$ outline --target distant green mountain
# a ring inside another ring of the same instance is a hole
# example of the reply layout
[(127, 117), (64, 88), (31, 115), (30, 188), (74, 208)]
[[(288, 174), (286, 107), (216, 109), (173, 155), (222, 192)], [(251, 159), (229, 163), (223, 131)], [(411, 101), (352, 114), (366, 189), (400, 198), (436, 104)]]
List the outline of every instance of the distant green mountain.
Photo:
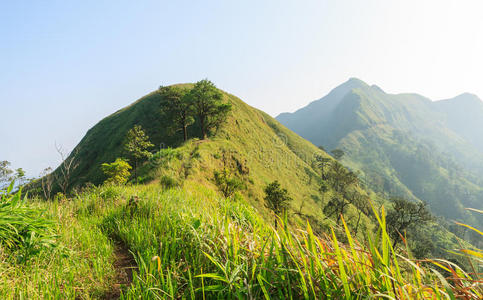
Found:
[(433, 212), (446, 218), (469, 221), (474, 224), (483, 224), (482, 220), (475, 217), (464, 208), (468, 207), (483, 208), (483, 182), (480, 178), (483, 172), (483, 102), (473, 95), (465, 94), (452, 99), (434, 102), (427, 98), (416, 94), (388, 94), (375, 85), (371, 86), (358, 79), (353, 78), (334, 89), (326, 96), (293, 113), (284, 113), (278, 116), (277, 120), (314, 144), (323, 146), (329, 150), (341, 147), (346, 153), (343, 161), (347, 166), (361, 171), (363, 177), (374, 190), (387, 195), (395, 195), (428, 202)]

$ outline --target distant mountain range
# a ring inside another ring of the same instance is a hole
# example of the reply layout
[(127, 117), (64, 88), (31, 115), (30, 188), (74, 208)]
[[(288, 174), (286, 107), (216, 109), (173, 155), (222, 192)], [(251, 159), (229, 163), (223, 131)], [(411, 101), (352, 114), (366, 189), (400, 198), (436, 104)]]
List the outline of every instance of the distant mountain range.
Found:
[(483, 221), (464, 209), (470, 207), (482, 209), (483, 205), (483, 115), (483, 103), (477, 96), (466, 93), (451, 99), (434, 101), (417, 94), (388, 94), (375, 84), (371, 86), (356, 78), (351, 79), (332, 90), (329, 94), (292, 113), (283, 113), (276, 117), (278, 121), (317, 146), (322, 146), (328, 150), (339, 148), (345, 151), (344, 164), (351, 168), (358, 170), (371, 188), (381, 193), (428, 202), (433, 212), (449, 219), (465, 220), (481, 225)]

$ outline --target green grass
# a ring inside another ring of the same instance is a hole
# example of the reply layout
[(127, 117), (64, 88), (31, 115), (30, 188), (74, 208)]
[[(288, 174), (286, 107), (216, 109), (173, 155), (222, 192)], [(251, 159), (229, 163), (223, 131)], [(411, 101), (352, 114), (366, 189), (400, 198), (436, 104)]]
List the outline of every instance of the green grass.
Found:
[[(46, 209), (51, 219), (58, 224), (57, 248), (46, 249), (23, 265), (13, 264), (4, 259), (8, 253), (2, 252), (0, 267), (0, 298), (101, 298), (111, 289), (115, 279), (113, 239), (121, 240), (133, 254), (138, 266), (132, 284), (123, 290), (121, 299), (171, 299), (175, 298), (198, 299), (258, 299), (303, 298), (307, 299), (336, 298), (354, 299), (377, 295), (395, 299), (421, 299), (425, 298), (450, 299), (454, 296), (481, 297), (482, 289), (473, 284), (471, 276), (452, 264), (439, 260), (416, 261), (391, 248), (391, 242), (385, 230), (379, 230), (377, 234), (368, 231), (367, 244), (362, 244), (352, 237), (349, 229), (343, 221), (346, 243), (341, 243), (334, 231), (329, 235), (315, 235), (310, 225), (298, 226), (279, 219), (280, 225), (276, 230), (260, 216), (259, 212), (241, 198), (235, 200), (221, 198), (209, 188), (194, 183), (184, 188), (163, 189), (159, 184), (125, 187), (100, 187), (82, 194), (68, 202), (32, 203)], [(376, 211), (382, 229), (386, 227), (382, 212)], [(445, 269), (452, 274), (453, 280), (444, 279)]]
[[(78, 298), (82, 299), (99, 298), (111, 287), (114, 276), (114, 271), (112, 267), (112, 257), (113, 249), (112, 242), (102, 233), (98, 224), (99, 220), (93, 212), (84, 210), (82, 204), (90, 198), (86, 193), (82, 198), (73, 201), (37, 202), (23, 205), (33, 210), (40, 210), (44, 212), (44, 216), (37, 220), (43, 220), (53, 224), (55, 236), (51, 239), (52, 247), (41, 247), (36, 255), (31, 255), (27, 261), (20, 262), (11, 259), (24, 252), (21, 246), (16, 249), (0, 248), (0, 299), (71, 299)], [(96, 212), (100, 212), (100, 202), (96, 207)]]

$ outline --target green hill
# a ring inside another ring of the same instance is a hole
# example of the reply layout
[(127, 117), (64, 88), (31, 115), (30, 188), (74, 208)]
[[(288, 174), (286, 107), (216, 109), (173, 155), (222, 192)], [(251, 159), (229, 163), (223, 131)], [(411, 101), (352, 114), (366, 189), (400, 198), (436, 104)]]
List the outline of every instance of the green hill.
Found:
[[(167, 128), (170, 124), (169, 116), (161, 114), (161, 104), (164, 100), (159, 91), (155, 91), (102, 120), (89, 131), (74, 150), (73, 155), (79, 164), (72, 176), (71, 189), (80, 188), (88, 183), (99, 185), (106, 179), (100, 168), (101, 163), (112, 162), (118, 157), (126, 156), (123, 145), (127, 131), (137, 124), (142, 126), (155, 146), (152, 150), (154, 156), (139, 169), (140, 182), (156, 182), (167, 177), (183, 184), (199, 183), (217, 191), (213, 173), (222, 170), (224, 159), (236, 167), (233, 171), (243, 182), (244, 187), (239, 192), (265, 215), (269, 212), (265, 207), (263, 189), (269, 183), (276, 180), (287, 190), (293, 199), (290, 209), (297, 219), (303, 220), (307, 218), (325, 228), (334, 221), (324, 218), (322, 211), (332, 193), (329, 190), (323, 200), (320, 191), (320, 171), (314, 168), (313, 164), (316, 156), (332, 158), (323, 151), (286, 128), (270, 116), (246, 104), (235, 96), (223, 92), (224, 100), (232, 103), (232, 109), (226, 122), (215, 135), (206, 140), (197, 139), (200, 133), (196, 124), (188, 128), (188, 134), (192, 139), (184, 144), (182, 133), (171, 133)], [(355, 222), (357, 209), (353, 206), (349, 206), (348, 215), (348, 223)], [(360, 222), (364, 228), (369, 228), (373, 225), (364, 214)], [(191, 88), (191, 84), (182, 84), (183, 88)], [(373, 201), (382, 201), (378, 198), (374, 197)], [(361, 194), (368, 194), (361, 190)]]
[(386, 195), (395, 195), (428, 202), (433, 212), (446, 218), (469, 221), (474, 224), (482, 224), (483, 219), (475, 219), (464, 207), (483, 208), (483, 183), (480, 176), (483, 172), (483, 153), (481, 149), (481, 123), (483, 119), (483, 103), (474, 96), (464, 95), (450, 100), (435, 102), (417, 94), (388, 94), (376, 86), (370, 86), (360, 80), (353, 78), (333, 90), (326, 96), (293, 113), (285, 113), (276, 117), (280, 122), (316, 145), (321, 145), (328, 149), (342, 148), (346, 153), (343, 161), (346, 166), (362, 171), (367, 182), (373, 189)]

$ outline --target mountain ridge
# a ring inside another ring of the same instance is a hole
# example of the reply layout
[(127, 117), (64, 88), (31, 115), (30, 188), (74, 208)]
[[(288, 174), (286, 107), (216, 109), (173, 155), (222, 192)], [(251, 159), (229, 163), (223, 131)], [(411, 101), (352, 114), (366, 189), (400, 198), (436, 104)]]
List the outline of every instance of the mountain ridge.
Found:
[[(470, 94), (463, 94), (444, 102), (435, 102), (424, 96), (409, 93), (399, 94), (387, 94), (380, 87), (367, 85), (361, 80), (351, 79), (334, 89), (324, 97), (293, 113), (280, 114), (277, 118), (281, 123), (316, 145), (329, 149), (342, 148), (347, 154), (343, 163), (364, 173), (374, 173), (374, 177), (380, 176), (386, 181), (385, 192), (390, 194), (403, 195), (409, 198), (428, 201), (435, 212), (448, 218), (454, 217), (460, 220), (470, 216), (464, 210), (465, 206), (471, 205), (481, 207), (482, 203), (476, 199), (483, 197), (483, 185), (476, 174), (483, 174), (483, 143), (480, 143), (483, 132), (478, 125), (483, 119), (483, 101), (481, 112), (473, 108), (474, 117), (470, 118), (463, 111), (453, 109), (454, 103), (463, 102), (478, 107), (477, 96)], [(426, 166), (429, 171), (410, 167), (417, 164)], [(467, 191), (470, 196), (460, 194), (459, 188)], [(346, 91), (342, 96), (332, 91)], [(482, 222), (471, 218), (475, 224)], [(450, 197), (457, 197), (453, 204)], [(413, 178), (417, 178), (423, 182), (416, 182)], [(415, 172), (419, 176), (409, 176)], [(443, 187), (441, 192), (435, 187)], [(351, 83), (358, 83), (355, 87)]]

